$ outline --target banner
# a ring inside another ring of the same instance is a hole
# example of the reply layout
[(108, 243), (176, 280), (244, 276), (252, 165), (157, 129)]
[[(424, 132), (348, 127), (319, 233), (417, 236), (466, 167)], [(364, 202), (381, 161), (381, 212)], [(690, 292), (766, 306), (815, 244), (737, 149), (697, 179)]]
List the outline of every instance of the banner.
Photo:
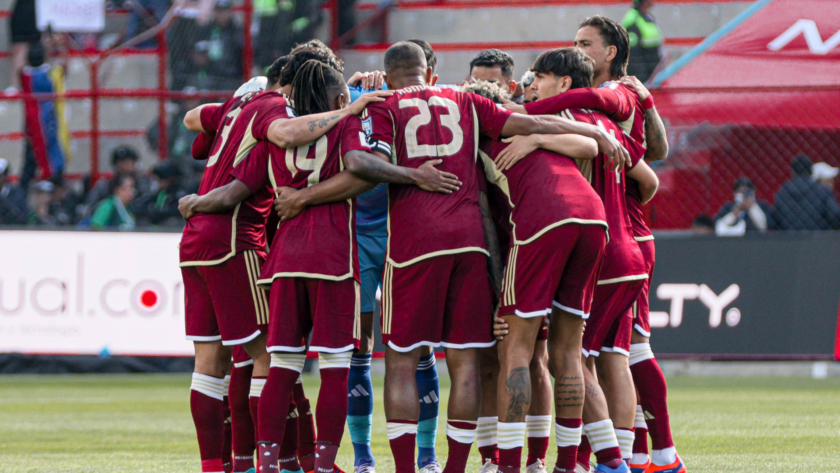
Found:
[(54, 32), (100, 32), (104, 30), (105, 24), (105, 0), (36, 0), (36, 20), (37, 28), (41, 31), (46, 31), (48, 25)]
[(193, 355), (193, 346), (185, 337), (183, 287), (178, 261), (180, 234), (7, 231), (0, 231), (2, 258), (0, 265), (0, 351), (51, 354), (179, 355)]
[(815, 355), (825, 357), (834, 354), (838, 328), (838, 308), (840, 304), (840, 235), (837, 231), (806, 234), (778, 234), (741, 237), (656, 237), (656, 262), (650, 297), (651, 343), (656, 355), (666, 354), (768, 358)]

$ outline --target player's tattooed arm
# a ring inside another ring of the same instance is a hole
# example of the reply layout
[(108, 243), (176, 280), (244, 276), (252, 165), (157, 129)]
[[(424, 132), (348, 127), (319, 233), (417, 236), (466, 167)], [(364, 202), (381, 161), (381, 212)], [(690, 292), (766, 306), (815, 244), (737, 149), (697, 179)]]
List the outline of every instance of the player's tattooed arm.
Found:
[(427, 161), (417, 168), (404, 167), (392, 164), (383, 156), (379, 154), (373, 154), (358, 150), (354, 150), (344, 156), (344, 161), (349, 171), (361, 178), (371, 182), (415, 185), (426, 191), (450, 194), (459, 190), (461, 184), (456, 175), (438, 170), (435, 166), (443, 162), (439, 159)]
[(479, 205), (482, 218), (482, 224), (485, 242), (490, 256), (488, 260), (488, 269), (490, 277), (495, 293), (497, 300), (501, 295), (503, 264), (501, 250), (495, 224), (490, 211), (490, 205), (486, 193), (480, 191), (479, 196)]
[[(644, 156), (645, 161), (652, 162), (662, 160), (667, 158), (669, 150), (665, 128), (663, 123), (655, 107), (645, 110), (645, 125), (646, 144), (647, 150)], [(621, 79), (621, 83), (626, 85), (635, 89), (640, 99), (644, 102), (651, 96), (650, 92), (643, 83), (633, 76), (627, 76)]]
[(654, 162), (668, 158), (669, 148), (666, 132), (664, 124), (655, 107), (645, 111), (645, 129), (647, 149), (644, 158), (646, 162)]
[(352, 198), (373, 188), (375, 184), (359, 178), (346, 170), (330, 178), (320, 182), (315, 185), (298, 190), (290, 187), (281, 187), (277, 189), (274, 203), (275, 209), (281, 220), (288, 220), (300, 214), (306, 207), (340, 201)]
[(509, 397), (507, 410), (504, 422), (522, 422), (527, 412), (531, 402), (531, 389), (529, 367), (519, 367), (511, 370), (508, 375), (505, 381), (506, 393)]
[[(186, 128), (190, 131), (195, 132), (202, 132), (209, 131), (203, 129), (201, 118), (201, 110), (205, 107), (209, 105), (222, 105), (220, 104), (203, 104), (187, 112), (184, 118), (183, 123)], [(216, 130), (209, 130), (211, 132)]]
[(394, 93), (390, 91), (377, 91), (363, 95), (347, 107), (335, 110), (288, 119), (277, 119), (269, 125), (267, 136), (269, 141), (282, 148), (292, 148), (313, 142), (331, 130), (342, 119), (347, 116), (360, 114), (368, 104), (383, 101)]
[(179, 210), (186, 221), (198, 213), (221, 213), (231, 209), (244, 200), (252, 194), (251, 190), (242, 181), (236, 180), (222, 187), (217, 188), (202, 196), (194, 194), (188, 195), (179, 200)]

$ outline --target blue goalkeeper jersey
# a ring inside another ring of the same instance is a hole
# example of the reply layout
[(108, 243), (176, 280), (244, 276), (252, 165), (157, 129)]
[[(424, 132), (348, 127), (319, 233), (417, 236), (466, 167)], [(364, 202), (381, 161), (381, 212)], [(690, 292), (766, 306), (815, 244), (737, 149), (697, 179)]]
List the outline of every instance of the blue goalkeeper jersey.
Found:
[[(369, 191), (362, 194), (357, 197), (357, 205), (356, 224), (357, 232), (368, 234), (380, 234), (385, 235), (387, 231), (388, 199), (387, 184), (383, 183), (378, 185)], [(372, 91), (368, 90), (362, 90), (360, 86), (350, 86), (351, 101), (355, 101), (360, 96), (365, 93)], [(387, 90), (387, 86), (383, 86), (383, 90)]]

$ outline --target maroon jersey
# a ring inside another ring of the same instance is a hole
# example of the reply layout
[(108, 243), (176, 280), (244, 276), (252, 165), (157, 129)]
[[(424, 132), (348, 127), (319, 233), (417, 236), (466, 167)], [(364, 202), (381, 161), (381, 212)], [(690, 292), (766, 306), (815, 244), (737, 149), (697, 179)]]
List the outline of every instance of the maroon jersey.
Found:
[(606, 230), (607, 222), (603, 204), (599, 196), (581, 173), (573, 159), (545, 150), (537, 149), (503, 174), (493, 165), (493, 161), (509, 144), (491, 140), (482, 140), (480, 153), (488, 181), (495, 184), (508, 195), (510, 202), (513, 243), (521, 245), (531, 243), (549, 230), (568, 223), (602, 225)]
[[(600, 285), (648, 278), (643, 256), (634, 238), (625, 198), (625, 169), (614, 171), (604, 168), (607, 158), (605, 154), (599, 153), (594, 160), (578, 160), (583, 175), (590, 180), (592, 186), (603, 202), (609, 227), (609, 238), (598, 283)], [(572, 120), (584, 122), (603, 127), (620, 141), (628, 151), (631, 157), (631, 163), (627, 168), (633, 168), (643, 157), (645, 149), (618, 127), (615, 123), (599, 112), (585, 112), (577, 109), (564, 111), (561, 116)]]
[[(231, 171), (242, 163), (259, 140), (266, 140), (269, 125), (276, 119), (294, 118), (294, 112), (288, 105), (284, 96), (275, 92), (266, 92), (258, 94), (249, 94), (229, 100), (221, 105), (212, 105), (203, 107), (200, 114), (203, 129), (216, 133), (197, 195), (203, 195), (234, 180)], [(256, 193), (228, 212), (216, 214), (198, 214), (186, 222), (180, 246), (180, 256), (181, 266), (199, 266), (219, 264), (241, 251), (249, 249), (265, 250), (265, 222), (270, 209), (270, 199), (266, 205), (265, 194)]]
[[(312, 278), (337, 281), (353, 277), (359, 281), (358, 254), (355, 237), (355, 199), (348, 199), (343, 201), (308, 207), (295, 218), (280, 222), (259, 280), (260, 284), (270, 284), (275, 278), (286, 277)], [(292, 149), (282, 149), (268, 142), (258, 145), (269, 149), (270, 161), (268, 172), (273, 187), (290, 187), (298, 189), (314, 185), (339, 173), (344, 169), (343, 157), (352, 150), (371, 151), (357, 116), (350, 116), (345, 118), (326, 134), (313, 143)]]
[[(620, 83), (611, 81), (604, 83), (600, 88), (584, 88), (571, 90), (553, 97), (525, 104), (526, 111), (531, 115), (542, 114), (555, 114), (567, 109), (592, 109), (603, 113), (619, 124), (624, 132), (630, 135), (636, 142), (646, 146), (645, 127), (645, 112), (642, 101), (635, 89)], [(628, 211), (633, 229), (634, 236), (641, 241), (653, 238), (645, 221), (641, 201), (641, 195), (637, 183), (631, 179), (626, 186), (626, 195)]]
[(476, 167), (479, 134), (496, 140), (511, 113), (496, 106), (492, 101), (476, 95), (428, 86), (414, 86), (398, 90), (384, 102), (369, 105), (363, 123), (373, 149), (390, 156), (393, 163), (407, 167), (417, 168), (428, 160), (443, 159), (438, 169), (455, 174), (463, 184), (459, 191), (452, 194), (431, 193), (410, 185), (389, 185), (388, 246), (386, 259), (395, 266), (403, 267), (430, 257), (474, 251), (486, 253), (478, 201), (478, 186)]

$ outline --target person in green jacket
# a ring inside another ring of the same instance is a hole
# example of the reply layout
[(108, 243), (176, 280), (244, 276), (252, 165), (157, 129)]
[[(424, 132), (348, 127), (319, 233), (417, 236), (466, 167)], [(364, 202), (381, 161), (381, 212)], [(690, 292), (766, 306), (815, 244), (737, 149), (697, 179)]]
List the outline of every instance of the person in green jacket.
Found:
[(91, 220), (91, 227), (95, 229), (108, 229), (131, 230), (135, 229), (135, 220), (133, 214), (128, 210), (135, 197), (135, 179), (131, 175), (121, 174), (114, 177), (109, 184), (110, 195), (99, 203), (94, 210)]
[(650, 12), (654, 2), (653, 0), (633, 0), (633, 8), (627, 12), (622, 21), (622, 25), (628, 31), (630, 50), (629, 64), (627, 70), (628, 75), (636, 76), (640, 81), (645, 82), (650, 78), (661, 60), (661, 50), (664, 40), (661, 31)]

